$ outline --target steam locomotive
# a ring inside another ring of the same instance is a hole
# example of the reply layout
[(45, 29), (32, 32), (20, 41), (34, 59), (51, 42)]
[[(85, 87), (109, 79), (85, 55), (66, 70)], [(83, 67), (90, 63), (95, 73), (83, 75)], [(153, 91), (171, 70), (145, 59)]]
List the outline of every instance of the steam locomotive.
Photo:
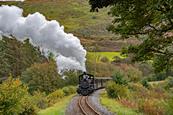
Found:
[(96, 90), (104, 88), (107, 81), (112, 80), (112, 78), (110, 77), (94, 77), (93, 75), (89, 74), (88, 75), (85, 71), (83, 74), (79, 75), (79, 84), (77, 89), (77, 93), (84, 96), (90, 95), (92, 93)]
[(86, 96), (94, 92), (95, 88), (95, 80), (93, 75), (89, 74), (88, 74), (84, 72), (83, 74), (79, 76), (79, 85), (77, 89), (77, 93), (82, 95), (85, 96)]

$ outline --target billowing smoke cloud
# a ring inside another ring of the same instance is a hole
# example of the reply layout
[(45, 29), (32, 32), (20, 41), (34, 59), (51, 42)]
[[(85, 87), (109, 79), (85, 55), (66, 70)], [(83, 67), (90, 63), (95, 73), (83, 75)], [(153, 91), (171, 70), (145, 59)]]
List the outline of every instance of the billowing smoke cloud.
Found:
[(56, 58), (57, 63), (59, 72), (61, 72), (67, 70), (80, 70), (85, 71), (86, 51), (81, 44), (79, 39), (71, 34), (68, 34), (64, 32), (64, 27), (60, 25), (57, 21), (54, 20), (50, 21), (46, 20), (46, 19), (42, 14), (38, 13), (30, 14), (26, 17), (23, 17), (22, 12), (23, 14), (23, 10), (15, 6), (9, 6), (5, 5), (0, 7), (0, 31), (1, 35), (12, 35), (16, 37), (19, 41), (22, 41), (29, 37), (31, 43), (35, 46), (38, 46), (46, 51), (50, 51), (54, 53), (57, 57)]

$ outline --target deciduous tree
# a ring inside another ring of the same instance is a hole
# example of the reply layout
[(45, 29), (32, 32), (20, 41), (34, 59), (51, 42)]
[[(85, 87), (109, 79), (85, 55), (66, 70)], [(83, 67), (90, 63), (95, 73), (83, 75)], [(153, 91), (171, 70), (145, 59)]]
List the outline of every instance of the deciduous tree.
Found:
[[(112, 24), (108, 29), (109, 30), (116, 34), (121, 34), (123, 39), (126, 38), (133, 38), (135, 37), (141, 40), (142, 42), (141, 44), (127, 48), (126, 53), (131, 53), (135, 54), (134, 56), (134, 60), (137, 61), (143, 61), (162, 58), (159, 63), (160, 67), (155, 66), (156, 71), (167, 71), (171, 68), (166, 65), (172, 65), (173, 61), (173, 32), (172, 34), (173, 26), (173, 0), (90, 0), (89, 2), (91, 5), (91, 11), (98, 11), (99, 8), (108, 7), (109, 5), (110, 9), (110, 10), (109, 14), (114, 17)], [(152, 60), (155, 61), (157, 60)]]

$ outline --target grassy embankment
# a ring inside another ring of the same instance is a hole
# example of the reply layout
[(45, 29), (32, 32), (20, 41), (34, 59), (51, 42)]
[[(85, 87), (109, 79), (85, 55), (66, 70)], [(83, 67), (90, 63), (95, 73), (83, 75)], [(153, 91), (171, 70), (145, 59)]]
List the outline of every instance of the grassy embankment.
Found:
[(70, 96), (65, 97), (61, 99), (55, 104), (53, 106), (46, 109), (42, 110), (38, 112), (38, 115), (65, 115), (65, 111), (68, 104), (74, 95), (70, 95)]
[(137, 110), (132, 109), (125, 107), (116, 101), (116, 99), (114, 99), (108, 98), (107, 94), (104, 92), (105, 93), (101, 94), (100, 100), (102, 105), (104, 106), (110, 111), (117, 114), (118, 115), (142, 115), (142, 113), (137, 112)]

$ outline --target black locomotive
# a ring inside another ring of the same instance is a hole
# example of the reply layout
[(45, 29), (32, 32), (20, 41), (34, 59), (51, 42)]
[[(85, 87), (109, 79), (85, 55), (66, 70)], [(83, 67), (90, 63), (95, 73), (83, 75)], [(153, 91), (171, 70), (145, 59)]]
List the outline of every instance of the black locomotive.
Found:
[(82, 95), (85, 96), (86, 96), (94, 92), (95, 88), (94, 86), (95, 82), (94, 84), (95, 81), (94, 76), (90, 74), (87, 74), (85, 71), (83, 74), (79, 76), (79, 85), (77, 89), (77, 93)]

